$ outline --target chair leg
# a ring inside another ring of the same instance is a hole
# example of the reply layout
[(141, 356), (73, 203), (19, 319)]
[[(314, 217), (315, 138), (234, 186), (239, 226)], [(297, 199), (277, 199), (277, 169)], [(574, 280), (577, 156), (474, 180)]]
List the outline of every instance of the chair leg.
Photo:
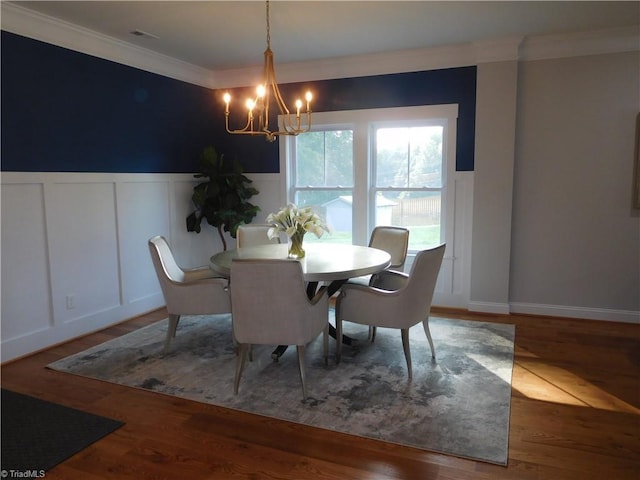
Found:
[(402, 343), (408, 370), (408, 376), (410, 380), (412, 377), (412, 366), (410, 350), (409, 337), (409, 329), (401, 329)]
[(336, 364), (339, 364), (341, 359), (342, 341), (341, 342), (342, 334), (342, 320), (339, 315), (338, 309), (336, 307), (336, 316), (335, 320), (336, 332)]
[(327, 321), (327, 324), (324, 329), (323, 332), (323, 346), (325, 365), (328, 365), (328, 353), (329, 337), (328, 332), (329, 334), (329, 324)]
[[(369, 326), (368, 333), (368, 338), (372, 344), (373, 342), (374, 344), (376, 333), (376, 327), (374, 326)], [(370, 277), (369, 286), (375, 287), (376, 286), (376, 282), (379, 277), (379, 275), (378, 274), (374, 274)]]
[(180, 315), (170, 314), (169, 317), (169, 323), (166, 337), (164, 345), (164, 353), (168, 352), (169, 346), (173, 338), (175, 338), (176, 333), (178, 324), (180, 319)]
[(239, 344), (239, 351), (237, 361), (235, 378), (234, 383), (234, 394), (237, 395), (239, 386), (240, 380), (244, 366), (248, 351), (250, 348), (250, 344)]
[(423, 327), (429, 343), (432, 355), (432, 359), (435, 359), (436, 355), (435, 354), (435, 350), (432, 338), (429, 327), (429, 319), (427, 316), (427, 319), (423, 321)]
[(297, 345), (297, 349), (299, 365), (300, 376), (302, 385), (303, 397), (303, 401), (307, 399), (306, 375), (305, 368), (305, 345)]

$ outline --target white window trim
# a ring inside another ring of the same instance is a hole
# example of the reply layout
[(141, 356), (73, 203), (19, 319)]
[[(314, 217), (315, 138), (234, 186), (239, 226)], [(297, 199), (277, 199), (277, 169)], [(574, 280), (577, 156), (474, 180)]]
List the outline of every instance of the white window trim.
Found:
[[(446, 212), (453, 212), (454, 205), (452, 195), (446, 195), (449, 179), (454, 179), (456, 159), (456, 128), (447, 128), (451, 125), (456, 125), (458, 110), (458, 104), (436, 105), (324, 112), (312, 113), (313, 124), (311, 131), (326, 129), (352, 129), (354, 132), (354, 161), (353, 212), (366, 212), (353, 218), (353, 244), (367, 245), (372, 224), (372, 210), (361, 204), (369, 199), (369, 188), (372, 176), (371, 162), (360, 162), (355, 159), (369, 157), (371, 146), (370, 133), (371, 127), (383, 124), (409, 124), (424, 121), (430, 122), (437, 121), (445, 124), (446, 141), (442, 144), (452, 146), (442, 153), (446, 156), (446, 170), (443, 174), (443, 194), (445, 198)], [(295, 173), (290, 161), (295, 138), (287, 136), (279, 136), (280, 154), (280, 171), (284, 173), (282, 190), (284, 203), (291, 201), (292, 181)], [(454, 226), (443, 217), (445, 238), (452, 238)]]

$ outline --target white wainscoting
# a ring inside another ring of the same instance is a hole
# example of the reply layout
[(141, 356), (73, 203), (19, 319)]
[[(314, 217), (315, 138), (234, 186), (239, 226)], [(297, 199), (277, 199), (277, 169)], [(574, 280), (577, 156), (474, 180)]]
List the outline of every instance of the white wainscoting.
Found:
[[(446, 217), (450, 224), (445, 226), (447, 237), (447, 245), (433, 300), (434, 305), (466, 309), (469, 302), (470, 292), (471, 248), (473, 213), (473, 198), (474, 172), (455, 172), (451, 192), (447, 199), (447, 212), (454, 212)], [(412, 260), (407, 262), (406, 271), (411, 267)]]
[[(2, 175), (1, 202), (1, 361), (7, 361), (97, 330), (162, 306), (164, 302), (149, 256), (147, 241), (153, 235), (160, 234), (168, 237), (179, 263), (187, 268), (206, 264), (213, 253), (223, 249), (215, 229), (205, 225), (201, 234), (186, 232), (185, 219), (191, 208), (190, 196), (196, 180), (189, 174), (30, 173), (5, 171)], [(497, 313), (513, 312), (578, 317), (639, 323), (640, 313), (523, 303), (501, 305), (469, 301), (472, 231), (473, 218), (474, 172), (456, 172), (453, 200), (453, 230), (434, 298), (434, 304)], [(260, 194), (251, 200), (262, 209), (254, 221), (262, 223), (268, 213), (278, 210), (286, 201), (280, 174), (249, 174)], [(230, 249), (236, 242), (227, 236)], [(412, 259), (408, 258), (405, 270), (409, 270)]]
[[(3, 172), (2, 177), (1, 201), (2, 215), (1, 250), (2, 267), (1, 318), (1, 360), (6, 361), (105, 327), (142, 313), (161, 307), (164, 303), (148, 252), (147, 240), (156, 233), (166, 236), (171, 243), (180, 264), (189, 267), (205, 264), (213, 253), (223, 249), (215, 229), (205, 225), (201, 234), (186, 232), (185, 219), (191, 208), (190, 198), (195, 180), (191, 174), (32, 173), (20, 172)], [(260, 191), (255, 203), (268, 198), (259, 218), (263, 219), (279, 198), (280, 184), (279, 175), (260, 175), (255, 184)], [(233, 247), (235, 241), (227, 238)]]

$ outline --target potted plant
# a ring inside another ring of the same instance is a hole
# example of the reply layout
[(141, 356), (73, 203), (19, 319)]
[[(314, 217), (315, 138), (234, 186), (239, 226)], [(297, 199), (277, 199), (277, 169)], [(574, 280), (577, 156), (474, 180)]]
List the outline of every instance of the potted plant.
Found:
[(260, 210), (258, 206), (252, 204), (247, 200), (260, 192), (251, 185), (252, 181), (243, 175), (242, 167), (237, 160), (229, 169), (224, 162), (224, 155), (218, 155), (214, 147), (208, 146), (203, 151), (199, 159), (200, 173), (193, 176), (197, 178), (207, 178), (208, 180), (195, 186), (193, 191), (192, 200), (196, 208), (186, 219), (187, 231), (200, 233), (202, 220), (205, 219), (208, 224), (216, 228), (226, 251), (227, 245), (223, 232), (229, 232), (232, 238), (236, 238), (236, 232), (239, 225), (250, 223)]

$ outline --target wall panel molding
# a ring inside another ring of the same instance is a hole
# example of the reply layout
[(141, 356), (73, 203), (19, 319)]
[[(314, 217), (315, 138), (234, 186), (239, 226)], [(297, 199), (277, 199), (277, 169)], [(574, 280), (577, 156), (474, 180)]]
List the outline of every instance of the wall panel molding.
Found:
[(197, 247), (202, 253), (197, 262), (221, 249), (211, 236), (191, 234), (185, 231), (184, 218), (190, 207), (190, 192), (195, 181), (192, 174), (136, 174), (33, 172), (3, 172), (2, 177), (2, 294), (1, 315), (2, 361), (6, 361), (97, 330), (163, 306), (164, 302), (148, 252), (147, 239), (156, 234), (166, 235), (182, 257), (189, 257), (189, 250)]

